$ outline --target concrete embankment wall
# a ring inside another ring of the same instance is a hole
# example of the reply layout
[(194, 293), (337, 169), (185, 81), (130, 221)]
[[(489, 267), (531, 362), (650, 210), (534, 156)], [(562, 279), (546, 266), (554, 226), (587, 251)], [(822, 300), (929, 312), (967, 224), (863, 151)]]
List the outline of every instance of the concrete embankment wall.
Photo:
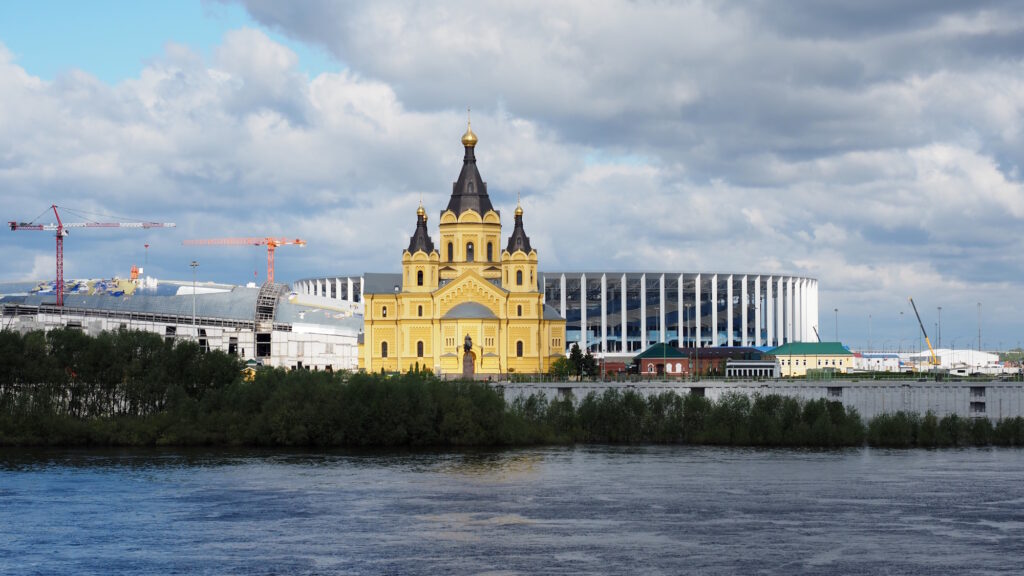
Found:
[(940, 417), (951, 414), (967, 417), (986, 417), (996, 420), (1024, 415), (1024, 383), (995, 381), (983, 382), (847, 381), (810, 382), (796, 381), (734, 381), (707, 380), (695, 382), (640, 382), (636, 383), (592, 382), (496, 383), (503, 390), (506, 401), (541, 393), (551, 400), (571, 395), (577, 402), (590, 393), (603, 394), (607, 389), (632, 390), (645, 397), (671, 391), (677, 394), (703, 393), (708, 399), (716, 400), (726, 393), (740, 393), (748, 395), (763, 395), (776, 394), (809, 400), (823, 398), (842, 402), (845, 406), (856, 408), (865, 420), (879, 414), (903, 411), (923, 414), (930, 410)]

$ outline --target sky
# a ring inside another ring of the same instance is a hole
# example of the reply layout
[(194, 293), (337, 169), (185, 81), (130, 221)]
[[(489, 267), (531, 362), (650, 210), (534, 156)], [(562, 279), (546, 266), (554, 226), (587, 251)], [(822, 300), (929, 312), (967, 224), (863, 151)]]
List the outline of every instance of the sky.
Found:
[[(820, 280), (819, 331), (859, 347), (892, 348), (916, 345), (919, 332), (906, 298), (912, 295), (931, 334), (942, 312), (942, 345), (977, 346), (979, 302), (984, 348), (1008, 348), (1024, 341), (1024, 184), (1024, 13), (1016, 2), (919, 0), (632, 2), (402, 2), (342, 3), (327, 1), (38, 2), (0, 4), (0, 218), (28, 222), (54, 204), (107, 219), (175, 221), (172, 230), (75, 230), (64, 243), (66, 278), (126, 276), (133, 263), (159, 278), (189, 279), (189, 261), (198, 260), (200, 279), (238, 283), (265, 276), (265, 252), (255, 247), (184, 247), (183, 239), (271, 235), (303, 238), (307, 248), (282, 247), (276, 255), (277, 279), (398, 270), (422, 198), (433, 232), (460, 168), (467, 107), (471, 107), (478, 162), (495, 206), (508, 216), (521, 195), (525, 224), (544, 270), (699, 271), (801, 275)], [(0, 233), (0, 281), (52, 279), (55, 240), (44, 232)]]

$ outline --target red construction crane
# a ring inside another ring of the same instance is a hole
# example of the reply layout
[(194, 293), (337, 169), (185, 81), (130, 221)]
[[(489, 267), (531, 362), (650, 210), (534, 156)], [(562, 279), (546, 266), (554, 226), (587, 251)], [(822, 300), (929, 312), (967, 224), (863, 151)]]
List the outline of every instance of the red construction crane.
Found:
[(269, 237), (261, 238), (229, 238), (185, 240), (182, 244), (191, 246), (210, 245), (245, 245), (260, 246), (265, 245), (267, 248), (267, 282), (274, 283), (274, 256), (276, 247), (288, 245), (296, 245), (300, 247), (305, 247), (307, 241), (300, 239), (277, 238)]
[[(22, 231), (26, 230), (39, 231), (54, 231), (56, 236), (56, 305), (59, 307), (63, 305), (64, 282), (63, 277), (63, 238), (69, 234), (69, 228), (166, 228), (175, 227), (175, 223), (157, 222), (102, 222), (92, 221), (68, 223), (62, 221), (56, 205), (50, 205), (57, 221), (56, 224), (37, 224), (34, 219), (31, 223), (9, 221), (9, 225), (12, 231)], [(64, 208), (64, 210), (76, 213), (76, 211)]]

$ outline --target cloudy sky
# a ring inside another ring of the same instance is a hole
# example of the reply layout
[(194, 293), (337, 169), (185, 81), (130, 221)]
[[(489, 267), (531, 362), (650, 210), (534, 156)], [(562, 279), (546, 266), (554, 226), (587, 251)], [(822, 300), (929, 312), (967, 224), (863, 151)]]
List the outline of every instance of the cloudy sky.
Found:
[[(479, 164), (495, 205), (509, 215), (520, 193), (542, 269), (712, 271), (806, 275), (820, 279), (820, 332), (832, 338), (837, 307), (841, 340), (866, 344), (870, 319), (874, 347), (907, 346), (918, 339), (906, 298), (913, 295), (931, 332), (941, 305), (943, 344), (976, 345), (978, 301), (982, 303), (985, 348), (1016, 346), (1024, 337), (1024, 133), (1024, 13), (1016, 2), (879, 1), (701, 2), (450, 2), (440, 3), (247, 0), (240, 2), (5, 3), (0, 9), (0, 204), (3, 220), (31, 220), (53, 203), (93, 214), (177, 222), (174, 231), (75, 231), (65, 244), (66, 277), (110, 277), (148, 259), (148, 272), (162, 278), (190, 278), (189, 260), (199, 259), (202, 279), (241, 283), (264, 273), (264, 252), (257, 248), (186, 248), (180, 241), (191, 238), (280, 235), (305, 238), (308, 249), (280, 248), (276, 275), (286, 281), (308, 276), (397, 270), (421, 196), (435, 225), (461, 165), (466, 106), (472, 106)], [(53, 237), (37, 232), (0, 233), (0, 282), (53, 276)]]

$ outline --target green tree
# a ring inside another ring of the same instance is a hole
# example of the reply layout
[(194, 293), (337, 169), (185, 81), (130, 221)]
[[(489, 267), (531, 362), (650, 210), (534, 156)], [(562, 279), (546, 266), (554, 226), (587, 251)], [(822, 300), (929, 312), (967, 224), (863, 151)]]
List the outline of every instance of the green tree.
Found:
[(572, 366), (573, 374), (578, 377), (582, 374), (583, 362), (583, 354), (577, 343), (573, 343), (570, 351), (569, 360), (570, 365)]
[(593, 378), (598, 376), (599, 368), (596, 360), (589, 350), (588, 350), (581, 360), (580, 369), (582, 375), (589, 378)]
[(564, 356), (560, 356), (552, 362), (549, 368), (548, 374), (554, 379), (562, 380), (566, 379), (573, 373), (574, 369), (569, 359), (565, 358)]

